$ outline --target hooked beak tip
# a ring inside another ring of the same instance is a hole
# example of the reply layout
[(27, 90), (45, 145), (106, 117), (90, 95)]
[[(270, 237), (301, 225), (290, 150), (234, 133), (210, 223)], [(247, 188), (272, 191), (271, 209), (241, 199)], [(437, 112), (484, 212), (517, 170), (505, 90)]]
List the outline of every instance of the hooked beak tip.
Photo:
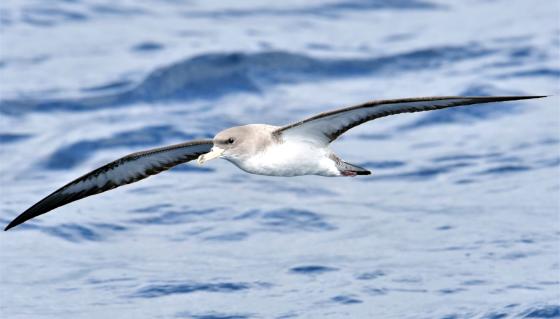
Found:
[(197, 161), (196, 159), (198, 165), (203, 165), (205, 161), (204, 156), (205, 155), (200, 155), (197, 159)]
[(217, 158), (221, 157), (222, 153), (223, 155), (224, 150), (219, 148), (214, 147), (210, 152), (201, 155), (197, 158), (197, 162), (200, 166), (201, 165), (207, 161)]

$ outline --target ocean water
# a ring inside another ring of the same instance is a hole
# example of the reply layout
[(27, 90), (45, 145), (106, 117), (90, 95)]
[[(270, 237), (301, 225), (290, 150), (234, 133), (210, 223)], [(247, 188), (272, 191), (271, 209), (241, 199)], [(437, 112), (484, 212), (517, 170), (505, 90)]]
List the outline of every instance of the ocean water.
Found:
[(5, 318), (441, 318), (560, 318), (560, 2), (552, 1), (331, 0), (325, 1), (240, 2), (151, 0), (140, 1), (72, 0), (60, 1), (14, 0), (0, 2), (0, 224), (4, 225), (35, 202), (67, 182), (103, 164), (131, 152), (190, 139), (207, 138), (225, 127), (250, 123), (286, 124), (323, 111), (375, 99), (441, 95), (552, 95), (546, 99), (468, 107), (383, 118), (351, 130), (332, 146), (343, 159), (374, 171), (372, 176), (349, 178), (300, 177), (284, 178), (249, 175), (222, 160), (200, 167), (190, 163), (140, 182), (68, 205), (0, 235), (0, 317)]

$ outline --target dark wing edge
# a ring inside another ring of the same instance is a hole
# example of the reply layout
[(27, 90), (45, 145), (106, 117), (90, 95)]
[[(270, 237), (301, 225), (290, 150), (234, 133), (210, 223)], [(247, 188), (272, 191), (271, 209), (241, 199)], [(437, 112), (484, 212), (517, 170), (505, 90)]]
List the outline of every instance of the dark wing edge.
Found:
[(33, 218), (46, 213), (56, 208), (92, 195), (98, 194), (120, 186), (132, 183), (169, 169), (179, 164), (188, 162), (209, 151), (213, 146), (212, 140), (197, 140), (133, 153), (116, 160), (96, 169), (80, 177), (65, 185), (38, 202), (18, 216), (5, 227), (6, 231)]
[[(370, 109), (372, 112), (364, 112), (364, 114), (346, 123), (342, 122), (336, 129), (331, 129), (323, 133), (329, 143), (333, 141), (350, 129), (366, 122), (379, 118), (391, 115), (403, 113), (409, 113), (434, 110), (466, 105), (519, 100), (541, 98), (548, 97), (545, 95), (537, 96), (448, 96), (430, 97), (378, 100), (371, 101), (358, 105), (321, 113), (301, 121), (284, 126), (273, 132), (276, 137), (281, 137), (283, 133), (295, 128), (323, 119), (336, 117), (354, 111)], [(391, 109), (389, 108), (383, 109), (383, 106), (397, 105), (402, 104), (400, 107)], [(448, 100), (450, 103), (443, 103)]]

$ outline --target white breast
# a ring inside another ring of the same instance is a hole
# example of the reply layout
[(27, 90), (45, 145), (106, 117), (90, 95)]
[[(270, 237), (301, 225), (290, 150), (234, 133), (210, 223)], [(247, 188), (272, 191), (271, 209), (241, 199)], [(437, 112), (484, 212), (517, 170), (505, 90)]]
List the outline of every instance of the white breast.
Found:
[(334, 161), (330, 158), (331, 152), (327, 147), (319, 147), (309, 143), (299, 141), (297, 142), (287, 142), (271, 145), (264, 150), (244, 160), (232, 162), (240, 168), (250, 173), (263, 175), (282, 176), (314, 175), (331, 176), (340, 176), (339, 170), (336, 167)]

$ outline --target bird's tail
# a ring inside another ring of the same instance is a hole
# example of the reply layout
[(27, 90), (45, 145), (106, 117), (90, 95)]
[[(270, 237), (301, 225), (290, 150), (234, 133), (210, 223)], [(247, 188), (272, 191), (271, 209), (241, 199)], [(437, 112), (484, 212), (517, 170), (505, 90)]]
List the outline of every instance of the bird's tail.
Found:
[(339, 161), (338, 163), (337, 161), (337, 167), (342, 175), (345, 176), (368, 175), (372, 172), (368, 170), (358, 166), (343, 161)]

